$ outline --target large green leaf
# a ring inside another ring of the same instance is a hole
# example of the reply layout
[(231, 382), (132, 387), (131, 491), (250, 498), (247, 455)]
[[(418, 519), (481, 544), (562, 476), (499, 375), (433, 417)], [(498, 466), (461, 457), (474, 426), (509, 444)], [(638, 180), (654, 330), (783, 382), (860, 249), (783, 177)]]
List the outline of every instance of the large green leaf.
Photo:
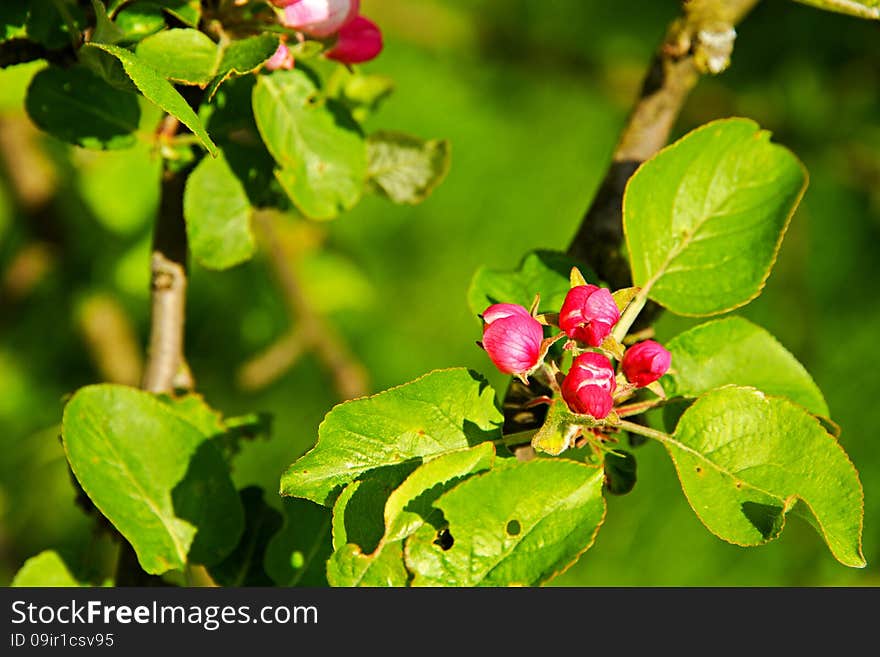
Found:
[(427, 140), (401, 133), (382, 131), (369, 136), (367, 141), (368, 165), (368, 178), (374, 189), (396, 203), (418, 204), (425, 200), (447, 175), (450, 164), (450, 146), (448, 140)]
[(675, 313), (687, 315), (709, 315), (725, 312), (748, 302), (759, 294), (774, 262), (789, 221), (807, 185), (807, 173), (792, 152), (769, 141), (770, 134), (748, 119), (727, 119), (709, 123), (683, 137), (641, 166), (627, 184), (624, 200), (624, 227), (634, 284), (649, 289), (649, 297)]
[(177, 28), (162, 31), (143, 40), (137, 45), (136, 56), (166, 79), (179, 83), (204, 86), (210, 82), (216, 74), (222, 53), (218, 45), (202, 32), (189, 28)]
[(288, 469), (281, 478), (281, 494), (307, 498), (322, 504), (330, 504), (341, 488), (370, 471), (410, 464), (414, 467), (431, 458), (485, 441), (499, 439), (502, 417), (495, 404), (493, 390), (481, 376), (469, 370), (460, 368), (432, 372), (414, 381), (369, 397), (340, 404), (330, 411), (320, 426), (317, 445)]
[(570, 288), (570, 272), (573, 267), (577, 266), (590, 283), (599, 284), (594, 274), (565, 254), (552, 251), (539, 250), (527, 254), (515, 270), (499, 270), (482, 267), (474, 274), (467, 295), (469, 307), (474, 315), (482, 313), (489, 306), (496, 303), (514, 303), (529, 308), (536, 294), (541, 294), (540, 312), (558, 312)]
[(243, 185), (230, 168), (223, 153), (215, 159), (205, 157), (188, 177), (184, 195), (184, 214), (190, 246), (196, 259), (207, 268), (222, 270), (239, 264), (251, 258), (256, 248), (255, 238), (251, 230), (252, 207)]
[(165, 111), (178, 119), (194, 133), (213, 156), (217, 155), (217, 148), (205, 130), (199, 118), (183, 97), (175, 90), (173, 86), (150, 66), (144, 62), (133, 53), (120, 47), (108, 44), (93, 44), (87, 44), (84, 48), (97, 48), (114, 56), (122, 63), (123, 67), (138, 89), (144, 96)]
[(847, 566), (862, 567), (866, 564), (861, 551), (861, 536), (863, 517), (863, 495), (857, 472), (841, 447), (816, 419), (801, 407), (783, 398), (769, 397), (753, 388), (727, 387), (710, 392), (696, 401), (682, 416), (673, 437), (663, 440), (675, 464), (684, 491), (692, 507), (707, 528), (722, 539), (740, 545), (759, 545), (777, 537), (783, 528), (786, 512), (795, 508), (815, 526), (839, 561)]
[(189, 561), (210, 564), (217, 561), (234, 548), (242, 532), (243, 512), (223, 459), (206, 435), (150, 394), (124, 386), (104, 384), (81, 388), (65, 407), (62, 429), (64, 447), (73, 472), (83, 489), (95, 505), (134, 547), (141, 565), (147, 572), (157, 574), (181, 567)]
[(70, 572), (63, 560), (54, 550), (46, 550), (28, 559), (15, 575), (11, 583), (12, 587), (77, 587), (81, 586)]
[(25, 104), (28, 114), (37, 126), (56, 137), (70, 143), (88, 148), (109, 149), (127, 148), (134, 144), (141, 113), (136, 96), (117, 89), (84, 67), (78, 66), (65, 69), (49, 66), (35, 75), (28, 89)]
[(213, 97), (220, 85), (230, 77), (243, 75), (254, 71), (273, 55), (279, 44), (279, 38), (269, 33), (255, 36), (232, 41), (223, 49), (222, 58), (214, 73), (214, 77), (207, 89), (206, 95), (209, 100)]
[(536, 459), (528, 462), (515, 464), (472, 477), (440, 496), (434, 506), (442, 511), (448, 526), (441, 537), (432, 525), (424, 525), (405, 542), (406, 566), (414, 574), (412, 586), (465, 586), (534, 585), (544, 582), (563, 571), (591, 546), (605, 515), (605, 503), (602, 493), (604, 474), (601, 469), (568, 460)]
[(766, 330), (741, 317), (730, 317), (705, 323), (680, 334), (666, 344), (672, 355), (672, 372), (661, 381), (669, 396), (697, 397), (706, 392), (726, 385), (751, 386), (771, 395), (787, 397), (817, 415), (828, 416), (829, 411), (823, 395), (805, 368)]
[[(384, 497), (372, 495), (380, 500), (379, 538), (374, 547), (371, 535), (359, 542), (357, 532), (345, 529), (346, 515), (353, 516), (350, 522), (363, 522), (364, 516), (358, 513), (357, 505), (351, 504), (354, 494), (345, 495), (355, 486), (359, 490), (371, 484), (371, 480), (354, 482), (346, 488), (334, 507), (334, 542), (336, 549), (327, 566), (329, 583), (334, 586), (405, 586), (409, 579), (404, 563), (403, 548), (405, 539), (427, 522), (438, 526), (442, 520), (442, 514), (431, 505), (438, 497), (471, 474), (491, 468), (496, 455), (493, 443), (483, 443), (472, 448), (443, 455), (420, 466), (408, 476), (402, 484)], [(372, 486), (373, 491), (378, 491), (378, 487)], [(374, 532), (371, 526), (367, 533)]]
[(276, 174), (279, 182), (301, 212), (311, 219), (329, 219), (350, 208), (359, 200), (366, 180), (366, 146), (358, 126), (344, 107), (334, 101), (321, 97), (315, 84), (306, 72), (298, 70), (280, 71), (260, 77), (253, 93), (253, 108), (257, 126), (268, 149), (280, 167)]
[(330, 510), (306, 500), (287, 498), (283, 500), (285, 520), (281, 530), (269, 541), (264, 558), (264, 569), (277, 586), (289, 586), (314, 587), (327, 585), (325, 563), (332, 552), (331, 537), (331, 517)]
[(799, 2), (817, 7), (823, 9), (870, 19), (880, 20), (880, 0), (796, 0)]

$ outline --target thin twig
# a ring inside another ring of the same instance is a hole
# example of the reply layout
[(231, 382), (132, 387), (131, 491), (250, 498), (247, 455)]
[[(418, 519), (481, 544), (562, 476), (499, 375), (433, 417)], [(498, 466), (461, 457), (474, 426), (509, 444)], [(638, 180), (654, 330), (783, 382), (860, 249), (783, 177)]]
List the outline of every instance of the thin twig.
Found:
[[(295, 334), (305, 347), (313, 349), (323, 365), (330, 373), (339, 396), (345, 400), (363, 396), (369, 393), (367, 372), (331, 325), (313, 309), (302, 288), (290, 259), (276, 233), (273, 222), (276, 218), (269, 213), (256, 213), (254, 223), (263, 237), (271, 265), (282, 288), (289, 311), (297, 325)], [(266, 372), (253, 373), (253, 362), (247, 366), (251, 378), (266, 378)], [(294, 348), (292, 358), (287, 358), (291, 365), (299, 355)], [(289, 342), (291, 338), (289, 334), (284, 338)], [(263, 358), (263, 363), (269, 362)]]

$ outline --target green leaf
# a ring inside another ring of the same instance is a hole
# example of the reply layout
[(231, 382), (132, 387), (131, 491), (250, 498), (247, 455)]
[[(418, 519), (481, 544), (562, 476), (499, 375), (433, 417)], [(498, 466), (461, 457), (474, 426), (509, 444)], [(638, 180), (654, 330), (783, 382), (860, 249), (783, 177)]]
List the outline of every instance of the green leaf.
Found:
[[(66, 17), (59, 10), (59, 5), (56, 0), (28, 0), (29, 14), (26, 25), (27, 38), (38, 43), (50, 49), (58, 49), (70, 46), (72, 42), (71, 29), (82, 30), (86, 24), (85, 16), (81, 7), (74, 3), (66, 3)], [(6, 4), (10, 0), (2, 0), (2, 4)]]
[(276, 71), (273, 75), (260, 76), (253, 93), (253, 108), (257, 125), (264, 142), (280, 168), (275, 172), (278, 181), (300, 211), (311, 219), (329, 219), (354, 206), (361, 196), (366, 178), (366, 147), (359, 128), (343, 106), (329, 99), (322, 98), (312, 79), (302, 70)]
[(70, 572), (63, 560), (54, 550), (46, 550), (28, 559), (15, 575), (11, 583), (11, 587), (77, 587), (82, 586)]
[(604, 474), (601, 469), (568, 460), (535, 459), (474, 476), (442, 495), (433, 505), (443, 513), (448, 526), (441, 537), (432, 525), (424, 525), (406, 541), (406, 566), (414, 575), (412, 586), (464, 586), (535, 585), (546, 581), (563, 571), (591, 546), (605, 515), (605, 503), (602, 493)]
[(178, 119), (194, 133), (212, 155), (216, 157), (218, 150), (205, 130), (199, 118), (181, 95), (175, 90), (173, 86), (151, 67), (142, 61), (133, 53), (120, 47), (107, 44), (90, 44), (82, 48), (98, 48), (116, 57), (122, 64), (126, 72), (143, 95), (165, 111)]
[(331, 539), (331, 517), (330, 510), (306, 500), (289, 498), (283, 500), (285, 520), (283, 527), (272, 539), (267, 548), (264, 560), (264, 566), (267, 573), (277, 586), (326, 586), (325, 562), (332, 552)]
[(213, 79), (207, 89), (206, 96), (208, 100), (212, 98), (222, 83), (231, 77), (244, 75), (258, 69), (268, 59), (272, 56), (278, 47), (279, 41), (277, 36), (270, 34), (264, 34), (230, 42), (223, 50), (221, 60), (215, 72)]
[(62, 431), (64, 447), (73, 472), (85, 492), (95, 505), (133, 546), (145, 571), (156, 574), (180, 568), (189, 561), (209, 564), (226, 555), (238, 542), (242, 530), (243, 512), (223, 459), (205, 435), (192, 424), (183, 420), (170, 408), (149, 394), (123, 386), (106, 384), (80, 388), (65, 407)]
[(604, 459), (605, 481), (605, 486), (609, 493), (616, 495), (624, 495), (632, 491), (637, 481), (637, 463), (634, 455), (622, 449), (617, 449), (606, 454)]
[(425, 200), (447, 175), (450, 165), (450, 146), (448, 140), (425, 140), (402, 133), (382, 131), (369, 136), (367, 141), (368, 179), (374, 190), (396, 203), (417, 204)]
[(532, 303), (536, 294), (541, 294), (540, 312), (558, 312), (570, 288), (569, 275), (572, 267), (577, 266), (592, 283), (599, 284), (596, 276), (581, 264), (562, 253), (540, 250), (529, 253), (525, 256), (516, 270), (496, 270), (483, 267), (477, 270), (471, 282), (467, 295), (469, 307), (474, 315), (479, 315), (489, 306), (496, 303), (509, 303), (518, 304), (528, 308)]
[[(443, 455), (418, 467), (392, 492), (388, 490), (387, 482), (382, 486), (371, 485), (374, 480), (357, 481), (349, 485), (338, 499), (334, 509), (334, 543), (336, 550), (327, 565), (328, 580), (332, 586), (405, 586), (409, 579), (404, 563), (403, 550), (404, 540), (427, 522), (439, 527), (443, 516), (431, 505), (438, 497), (470, 475), (491, 468), (496, 456), (493, 443), (483, 443), (472, 448)], [(363, 504), (351, 504), (358, 491), (370, 489), (370, 516), (377, 507), (380, 512), (378, 523), (371, 521), (365, 540), (358, 540), (358, 535), (364, 535), (362, 527), (352, 532), (345, 528), (345, 523), (363, 523)], [(379, 528), (377, 540), (373, 540), (376, 523)]]
[(96, 24), (90, 40), (103, 43), (116, 43), (123, 39), (124, 34), (122, 30), (110, 20), (105, 7), (101, 0), (91, 0), (91, 4), (95, 15)]
[(817, 529), (838, 561), (848, 566), (863, 567), (865, 562), (861, 549), (863, 514), (863, 493), (857, 472), (838, 442), (803, 408), (783, 398), (769, 397), (752, 388), (727, 387), (710, 392), (696, 401), (682, 416), (673, 437), (662, 439), (675, 464), (685, 494), (695, 512), (710, 531), (726, 541), (745, 546), (760, 545), (777, 537), (782, 530), (786, 514), (800, 501), (798, 509)]
[(220, 270), (229, 268), (250, 259), (255, 252), (256, 244), (251, 228), (252, 208), (244, 187), (232, 171), (222, 152), (216, 159), (204, 158), (188, 177), (184, 195), (184, 213), (189, 244), (196, 259), (206, 268)]
[(448, 452), (500, 438), (501, 415), (496, 406), (492, 389), (480, 375), (462, 368), (433, 371), (414, 381), (369, 397), (340, 404), (330, 411), (320, 426), (317, 445), (288, 469), (281, 478), (281, 495), (303, 497), (325, 505), (331, 503), (341, 488), (370, 471), (411, 463), (415, 465)]
[(533, 436), (531, 444), (535, 450), (551, 455), (556, 456), (572, 447), (576, 438), (587, 428), (600, 424), (588, 416), (573, 414), (565, 402), (555, 398), (549, 405), (545, 419), (539, 430)]
[(790, 219), (807, 186), (807, 171), (790, 151), (769, 141), (770, 134), (747, 119), (726, 119), (705, 124), (663, 150), (640, 167), (627, 184), (624, 200), (624, 229), (635, 286), (649, 289), (649, 297), (677, 314), (699, 316), (725, 312), (749, 302), (759, 294), (768, 277)]
[(262, 489), (252, 486), (240, 491), (241, 502), (245, 512), (245, 527), (240, 543), (224, 560), (209, 569), (211, 577), (221, 586), (272, 586), (272, 581), (266, 573), (263, 564), (266, 550), (270, 541), (282, 526), (283, 519), (281, 514), (264, 502)]
[(35, 75), (28, 89), (25, 106), (32, 121), (41, 129), (64, 141), (87, 148), (108, 149), (128, 148), (136, 142), (136, 132), (140, 118), (140, 110), (136, 96), (116, 89), (87, 69), (79, 66), (66, 69), (50, 66)]
[(869, 19), (880, 20), (880, 0), (796, 0), (799, 2), (827, 10)]
[(183, 28), (176, 28), (162, 31), (141, 41), (137, 46), (136, 54), (139, 59), (167, 79), (178, 83), (203, 86), (208, 84), (215, 76), (222, 53), (215, 42), (203, 33), (195, 29)]
[(150, 0), (150, 2), (162, 8), (169, 14), (173, 16), (188, 26), (193, 28), (197, 28), (201, 17), (201, 4), (200, 0)]
[(115, 16), (115, 23), (122, 32), (122, 41), (136, 42), (157, 33), (166, 27), (166, 22), (161, 8), (151, 2), (134, 2), (123, 7)]
[(804, 367), (769, 332), (741, 317), (730, 317), (705, 323), (680, 334), (665, 345), (672, 355), (672, 372), (661, 380), (668, 396), (697, 397), (706, 392), (726, 385), (751, 386), (771, 395), (786, 397), (803, 406), (813, 414), (829, 416), (829, 409), (821, 392)]
[(356, 71), (344, 66), (337, 66), (327, 81), (327, 94), (340, 102), (350, 110), (354, 118), (360, 123), (364, 123), (371, 115), (377, 111), (382, 102), (390, 96), (394, 89), (394, 82), (391, 78), (381, 75), (371, 75)]

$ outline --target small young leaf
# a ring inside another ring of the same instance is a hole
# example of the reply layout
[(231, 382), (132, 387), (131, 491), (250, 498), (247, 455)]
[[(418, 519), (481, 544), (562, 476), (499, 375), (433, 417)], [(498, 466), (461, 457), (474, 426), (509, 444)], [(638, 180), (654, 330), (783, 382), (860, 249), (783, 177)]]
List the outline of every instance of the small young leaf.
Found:
[(368, 178), (374, 189), (396, 203), (418, 204), (425, 200), (446, 176), (450, 165), (450, 148), (448, 140), (425, 140), (405, 134), (384, 131), (370, 135), (367, 141), (368, 165)]
[(80, 388), (65, 407), (62, 431), (64, 447), (73, 472), (85, 492), (96, 506), (132, 545), (144, 570), (157, 575), (180, 567), (191, 561), (209, 564), (218, 560), (236, 546), (242, 530), (243, 512), (223, 459), (205, 435), (192, 424), (183, 420), (168, 406), (147, 393), (123, 386), (106, 384)]
[(139, 59), (167, 79), (178, 83), (205, 86), (215, 77), (222, 53), (216, 43), (199, 30), (186, 28), (176, 28), (162, 31), (141, 41), (137, 46), (136, 54)]
[(637, 482), (637, 463), (635, 457), (627, 451), (619, 449), (606, 454), (604, 459), (605, 481), (606, 490), (615, 495), (623, 495), (631, 492)]
[(325, 505), (331, 504), (341, 488), (370, 471), (410, 463), (414, 466), (439, 455), (500, 437), (501, 415), (496, 407), (492, 389), (479, 374), (460, 368), (432, 372), (412, 382), (369, 397), (340, 404), (330, 411), (320, 426), (318, 444), (284, 472), (281, 482), (281, 495), (303, 497)]
[(790, 151), (769, 141), (769, 134), (747, 119), (716, 120), (697, 129), (663, 150), (640, 167), (628, 182), (624, 198), (624, 229), (635, 286), (649, 289), (649, 297), (677, 314), (700, 316), (725, 312), (749, 302), (759, 294), (773, 265), (788, 223), (807, 186), (806, 169)]
[(745, 546), (760, 545), (776, 538), (782, 530), (786, 515), (800, 500), (806, 507), (795, 509), (815, 526), (838, 561), (851, 567), (863, 567), (865, 562), (861, 549), (863, 514), (863, 494), (858, 474), (839, 443), (804, 409), (783, 398), (768, 397), (753, 388), (727, 387), (710, 392), (696, 401), (681, 417), (673, 437), (663, 441), (674, 462), (685, 494), (694, 511), (710, 531), (726, 541)]
[(143, 95), (165, 111), (178, 119), (194, 133), (213, 156), (217, 155), (217, 148), (205, 130), (199, 118), (183, 97), (175, 90), (173, 86), (151, 67), (142, 61), (133, 53), (117, 46), (106, 44), (88, 44), (82, 48), (97, 48), (109, 53), (120, 60), (126, 72)]
[(570, 288), (569, 278), (572, 267), (577, 267), (592, 283), (599, 284), (595, 274), (563, 253), (539, 250), (527, 254), (522, 260), (516, 270), (497, 270), (481, 267), (474, 275), (467, 293), (468, 303), (472, 313), (479, 316), (490, 305), (498, 303), (509, 303), (518, 304), (528, 308), (531, 304), (536, 294), (540, 294), (539, 312), (558, 312)]
[(222, 152), (216, 159), (204, 158), (188, 177), (184, 195), (184, 214), (190, 246), (195, 257), (204, 267), (220, 270), (230, 268), (251, 258), (256, 248), (255, 238), (251, 230), (252, 208), (243, 185), (231, 170)]
[(257, 487), (251, 486), (240, 491), (241, 502), (245, 512), (245, 528), (238, 546), (220, 562), (209, 568), (210, 575), (221, 586), (272, 586), (272, 581), (266, 573), (263, 564), (267, 547), (270, 541), (282, 526), (283, 519), (281, 514), (264, 501), (263, 490)]
[(706, 392), (726, 385), (751, 386), (771, 395), (787, 397), (817, 415), (828, 416), (829, 409), (821, 392), (804, 367), (769, 332), (741, 317), (730, 317), (705, 323), (680, 334), (665, 345), (672, 355), (672, 367), (674, 371), (661, 380), (668, 396), (697, 397)]
[(796, 0), (799, 2), (827, 10), (851, 15), (863, 18), (880, 20), (880, 0)]
[(259, 131), (268, 149), (280, 167), (276, 174), (279, 182), (299, 210), (311, 219), (329, 219), (354, 206), (361, 196), (366, 179), (366, 146), (359, 128), (345, 108), (332, 100), (321, 98), (313, 81), (303, 70), (277, 71), (270, 75), (260, 76), (253, 93), (253, 111)]
[(56, 137), (67, 142), (88, 148), (109, 149), (127, 148), (135, 143), (141, 113), (136, 96), (116, 89), (84, 67), (77, 66), (66, 69), (50, 66), (35, 75), (28, 89), (25, 105), (28, 114), (37, 126)]
[(424, 525), (405, 542), (406, 567), (414, 574), (412, 586), (464, 586), (535, 585), (546, 581), (563, 571), (591, 546), (605, 515), (605, 501), (602, 495), (603, 470), (568, 460), (536, 459), (528, 462), (513, 464), (471, 477), (442, 495), (434, 504), (443, 514), (448, 525), (440, 537), (432, 525)]
[(221, 84), (231, 77), (243, 75), (254, 71), (270, 58), (277, 48), (279, 43), (278, 37), (270, 33), (231, 41), (223, 50), (220, 64), (216, 69), (214, 77), (207, 89), (206, 96), (209, 101), (214, 96)]
[(11, 583), (11, 587), (77, 587), (82, 586), (70, 572), (63, 560), (54, 550), (46, 550), (28, 559), (15, 575)]

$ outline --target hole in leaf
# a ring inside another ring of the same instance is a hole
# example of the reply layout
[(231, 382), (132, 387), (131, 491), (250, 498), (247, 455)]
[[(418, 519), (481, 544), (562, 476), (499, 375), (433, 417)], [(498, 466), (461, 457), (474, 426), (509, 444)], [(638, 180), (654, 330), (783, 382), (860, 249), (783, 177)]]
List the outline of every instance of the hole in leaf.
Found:
[(509, 536), (516, 536), (520, 534), (521, 530), (521, 525), (519, 521), (514, 519), (508, 522), (506, 527), (506, 531)]
[(296, 570), (302, 568), (305, 563), (305, 558), (302, 552), (297, 550), (297, 551), (292, 552), (290, 562), (291, 567)]
[(702, 472), (702, 467), (698, 466), (695, 467), (695, 471), (697, 474), (701, 474)]
[(442, 550), (447, 551), (452, 547), (454, 543), (454, 539), (448, 529), (443, 529), (438, 532), (437, 537), (434, 542), (434, 544), (438, 545)]

